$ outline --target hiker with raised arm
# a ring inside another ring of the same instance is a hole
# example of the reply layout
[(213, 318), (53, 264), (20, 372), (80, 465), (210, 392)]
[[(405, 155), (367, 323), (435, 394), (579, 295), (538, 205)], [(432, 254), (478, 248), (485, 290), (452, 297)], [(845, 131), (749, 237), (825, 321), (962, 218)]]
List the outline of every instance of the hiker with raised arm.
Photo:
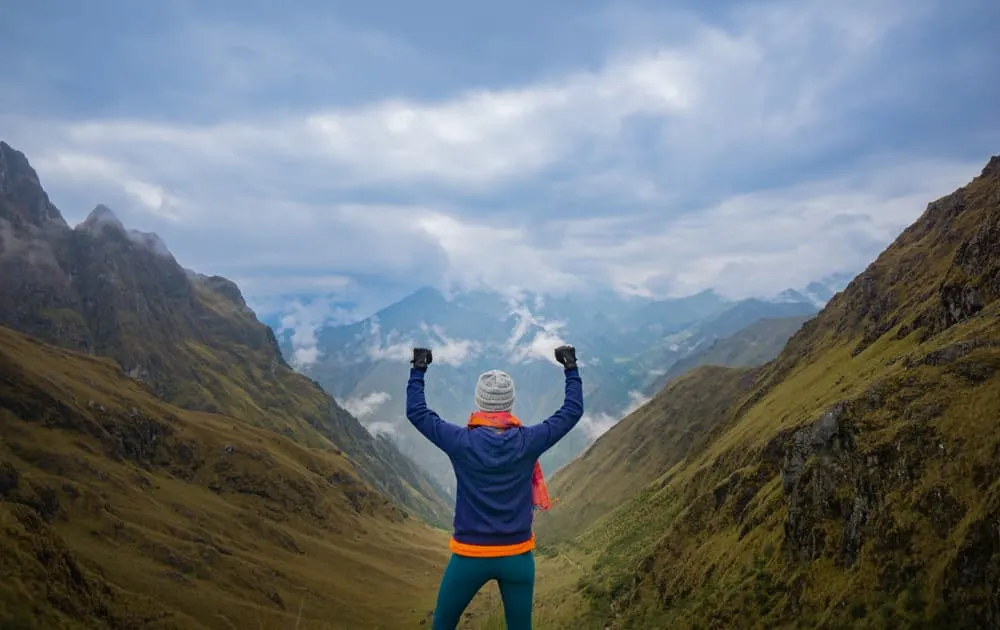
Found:
[(465, 427), (447, 422), (427, 406), (424, 391), (424, 376), (433, 359), (430, 348), (414, 348), (407, 392), (406, 415), (417, 430), (449, 456), (456, 474), (457, 492), (452, 538), (449, 545), (452, 555), (440, 583), (433, 621), (433, 630), (454, 630), (467, 606), (483, 585), (494, 579), (498, 581), (508, 630), (527, 630), (531, 629), (535, 578), (533, 518), (535, 509), (548, 510), (551, 506), (538, 458), (568, 433), (583, 416), (582, 382), (573, 346), (563, 345), (554, 351), (556, 361), (563, 366), (565, 377), (565, 401), (559, 410), (540, 424), (524, 425), (512, 412), (516, 392), (512, 378), (501, 370), (491, 370), (479, 375), (475, 392), (476, 408)]

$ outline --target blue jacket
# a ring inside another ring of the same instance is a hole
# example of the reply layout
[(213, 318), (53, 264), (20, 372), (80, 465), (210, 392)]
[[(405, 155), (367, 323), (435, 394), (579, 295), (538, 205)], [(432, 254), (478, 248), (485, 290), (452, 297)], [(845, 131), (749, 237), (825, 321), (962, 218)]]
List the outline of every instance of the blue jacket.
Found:
[(424, 393), (424, 372), (411, 368), (407, 390), (406, 415), (416, 429), (449, 456), (456, 474), (457, 488), (453, 538), (458, 542), (474, 545), (509, 545), (525, 542), (532, 537), (532, 503), (531, 480), (536, 460), (570, 431), (583, 415), (582, 381), (577, 367), (565, 370), (565, 400), (561, 408), (542, 423), (514, 428), (499, 432), (489, 427), (470, 428), (446, 422), (427, 406)]

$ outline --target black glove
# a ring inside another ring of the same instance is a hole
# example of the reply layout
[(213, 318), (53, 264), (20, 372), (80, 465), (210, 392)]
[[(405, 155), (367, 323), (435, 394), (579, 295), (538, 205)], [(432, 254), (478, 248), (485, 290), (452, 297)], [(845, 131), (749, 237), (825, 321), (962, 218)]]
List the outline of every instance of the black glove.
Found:
[(415, 369), (422, 371), (426, 371), (427, 367), (432, 363), (432, 351), (427, 348), (414, 348), (411, 363)]
[(574, 347), (570, 345), (563, 345), (557, 348), (554, 351), (556, 361), (563, 365), (565, 369), (577, 368), (576, 352)]

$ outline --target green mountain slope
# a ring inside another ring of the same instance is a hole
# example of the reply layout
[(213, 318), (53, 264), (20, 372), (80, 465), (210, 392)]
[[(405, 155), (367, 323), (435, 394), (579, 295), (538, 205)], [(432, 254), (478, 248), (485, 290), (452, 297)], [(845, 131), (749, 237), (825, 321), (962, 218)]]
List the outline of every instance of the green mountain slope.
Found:
[(756, 373), (751, 370), (738, 370), (715, 366), (702, 366), (678, 379), (637, 410), (613, 426), (581, 455), (554, 475), (549, 483), (552, 495), (559, 500), (559, 508), (536, 518), (538, 537), (543, 540), (564, 539), (578, 534), (615, 507), (634, 497), (647, 484), (665, 473), (688, 453), (703, 443), (724, 418), (726, 410), (748, 390)]
[[(684, 458), (576, 539), (562, 542), (567, 550), (588, 556), (579, 586), (589, 608), (563, 617), (573, 627), (617, 628), (802, 627), (925, 627), (976, 628), (1000, 626), (1000, 424), (1000, 157), (995, 157), (969, 185), (930, 204), (922, 216), (790, 340), (778, 358), (757, 370), (751, 387), (717, 413), (712, 438), (693, 443)], [(651, 436), (664, 425), (653, 415), (641, 431)], [(620, 465), (617, 474), (630, 475), (629, 468)]]
[(557, 472), (552, 479), (552, 489), (564, 503), (563, 508), (539, 520), (539, 533), (557, 532), (563, 537), (581, 532), (603, 514), (634, 496), (647, 483), (660, 476), (710, 436), (729, 408), (753, 383), (757, 370), (728, 370), (723, 367), (756, 367), (777, 356), (787, 341), (810, 316), (797, 316), (777, 319), (763, 319), (677, 362), (663, 377), (669, 384), (631, 414), (610, 429), (605, 438), (593, 444), (579, 457)]
[(416, 624), (433, 604), (435, 580), (445, 563), (446, 536), (415, 519), (365, 482), (345, 453), (307, 448), (270, 430), (249, 427), (236, 417), (182, 409), (159, 400), (143, 385), (125, 376), (114, 361), (54, 347), (0, 326), (0, 614), (0, 626), (14, 628), (148, 628), (169, 629), (408, 627)]
[(445, 525), (451, 512), (442, 489), (388, 440), (375, 438), (315, 383), (292, 370), (283, 360), (272, 330), (260, 323), (247, 306), (237, 286), (224, 278), (208, 277), (183, 269), (156, 236), (126, 229), (108, 208), (99, 205), (82, 224), (70, 229), (45, 193), (37, 175), (24, 155), (0, 141), (0, 296), (0, 323), (53, 344), (114, 359), (128, 376), (146, 385), (156, 396), (188, 410), (225, 413), (253, 426), (274, 430), (306, 446), (343, 451), (365, 480), (431, 522)]

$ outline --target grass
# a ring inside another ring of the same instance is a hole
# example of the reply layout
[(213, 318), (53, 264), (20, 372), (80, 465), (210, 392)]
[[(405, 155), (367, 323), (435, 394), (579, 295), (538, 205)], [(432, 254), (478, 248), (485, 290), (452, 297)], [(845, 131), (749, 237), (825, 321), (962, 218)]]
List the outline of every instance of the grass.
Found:
[(552, 494), (560, 499), (560, 508), (539, 518), (537, 529), (541, 540), (568, 539), (583, 531), (597, 520), (641, 491), (646, 484), (658, 478), (711, 436), (718, 427), (726, 422), (732, 405), (743, 396), (752, 380), (753, 370), (734, 370), (716, 366), (701, 366), (658, 393), (653, 399), (619, 422), (578, 458), (555, 474), (550, 482)]
[(44, 345), (8, 329), (0, 329), (0, 531), (0, 620), (27, 628), (77, 628), (99, 623), (113, 628), (392, 628), (416, 626), (432, 608), (437, 584), (447, 558), (447, 534), (412, 518), (361, 480), (345, 455), (305, 447), (271, 431), (249, 427), (228, 416), (184, 410), (158, 400), (132, 380), (122, 377), (113, 362)]

